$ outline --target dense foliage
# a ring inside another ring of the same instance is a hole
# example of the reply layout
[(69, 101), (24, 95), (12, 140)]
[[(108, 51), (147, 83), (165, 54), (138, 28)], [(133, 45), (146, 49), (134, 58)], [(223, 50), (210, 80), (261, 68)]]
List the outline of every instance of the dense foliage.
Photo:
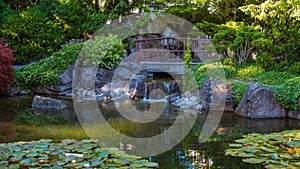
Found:
[(268, 0), (258, 5), (251, 4), (240, 8), (244, 12), (249, 15), (256, 20), (256, 24), (261, 26), (265, 35), (266, 35), (268, 40), (271, 40), (272, 44), (265, 47), (265, 51), (269, 52), (269, 56), (270, 54), (277, 55), (285, 59), (290, 61), (299, 60), (300, 40), (299, 42), (300, 36), (299, 32), (300, 26), (300, 14), (299, 16), (300, 8), (299, 10), (300, 0)]
[(15, 71), (15, 79), (16, 83), (24, 89), (31, 89), (36, 86), (40, 84), (45, 85), (50, 85), (56, 83), (58, 80), (58, 75), (68, 68), (69, 65), (75, 63), (75, 60), (76, 61), (82, 46), (81, 44), (68, 44), (70, 45), (66, 45), (62, 46), (62, 49), (58, 51), (53, 53), (50, 57), (43, 59), (38, 62), (34, 62), (25, 66), (21, 69)]
[(58, 50), (62, 44), (73, 38), (78, 39), (86, 39), (90, 38), (92, 34), (104, 25), (104, 21), (107, 19), (107, 15), (99, 13), (95, 13), (92, 7), (85, 1), (69, 0), (71, 1), (59, 1), (44, 0), (29, 8), (25, 8), (19, 12), (14, 12), (4, 4), (0, 4), (3, 9), (4, 13), (0, 15), (2, 24), (0, 33), (3, 37), (10, 45), (12, 49), (16, 50), (15, 56), (17, 63), (28, 63), (42, 58)]
[(264, 38), (264, 34), (263, 33), (259, 31), (259, 27), (247, 26), (244, 25), (244, 23), (228, 22), (226, 25), (222, 26), (222, 28), (215, 34), (212, 42), (213, 42), (217, 51), (222, 53), (224, 57), (229, 57), (233, 59), (234, 63), (239, 65), (253, 59), (253, 58), (250, 57), (253, 56), (257, 50), (260, 50), (266, 46), (262, 45), (267, 45)]
[(99, 66), (104, 67), (108, 69), (112, 69), (117, 67), (119, 63), (123, 58), (125, 51), (122, 46), (122, 42), (118, 40), (116, 35), (109, 34), (108, 36), (98, 36), (84, 43), (84, 46), (80, 54), (83, 61), (84, 66)]
[(84, 66), (99, 66), (111, 69), (115, 68), (119, 63), (123, 57), (124, 51), (121, 41), (119, 43), (114, 35), (110, 35), (106, 37), (100, 36), (93, 40), (87, 41), (83, 44), (79, 43), (76, 44), (72, 43), (65, 45), (63, 45), (59, 51), (55, 52), (49, 57), (42, 59), (37, 62), (33, 62), (25, 66), (21, 69), (15, 71), (15, 83), (25, 89), (31, 89), (39, 85), (51, 85), (57, 83), (59, 74), (63, 73), (64, 70), (68, 68), (69, 65), (74, 64), (80, 54), (83, 60)]
[(0, 90), (4, 90), (5, 89), (11, 85), (12, 77), (12, 65), (15, 59), (13, 53), (13, 49), (12, 51), (9, 47), (8, 49), (3, 42), (3, 41), (0, 37)]
[(10, 15), (7, 19), (2, 26), (1, 32), (5, 40), (9, 42), (12, 48), (12, 49), (16, 50), (15, 56), (18, 63), (26, 62), (32, 59), (35, 60), (40, 58), (47, 54), (54, 52), (62, 43), (66, 41), (63, 31), (62, 22), (58, 22), (48, 19), (46, 14), (41, 11), (37, 10), (30, 8), (25, 11), (18, 14)]
[(299, 110), (298, 104), (298, 100), (300, 97), (300, 77), (296, 77), (288, 80), (282, 85), (277, 86), (273, 87), (275, 90), (276, 91), (275, 100), (284, 107), (288, 109), (295, 110)]

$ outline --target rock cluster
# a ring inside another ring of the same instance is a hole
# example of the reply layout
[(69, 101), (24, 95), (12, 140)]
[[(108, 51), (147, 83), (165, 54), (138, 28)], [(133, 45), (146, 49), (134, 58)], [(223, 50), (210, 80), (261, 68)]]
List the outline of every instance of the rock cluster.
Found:
[(181, 98), (176, 101), (172, 101), (174, 105), (183, 109), (191, 108), (201, 110), (209, 110), (217, 108), (218, 109), (218, 105), (220, 105), (224, 111), (233, 112), (237, 115), (250, 118), (275, 118), (288, 117), (296, 119), (300, 119), (300, 97), (298, 100), (298, 110), (285, 110), (282, 106), (275, 102), (274, 97), (274, 91), (271, 90), (261, 85), (253, 83), (250, 83), (248, 88), (239, 104), (235, 109), (234, 104), (234, 98), (231, 92), (231, 84), (221, 83), (220, 81), (212, 79), (213, 80), (206, 80), (199, 92), (192, 94), (190, 92), (186, 92)]

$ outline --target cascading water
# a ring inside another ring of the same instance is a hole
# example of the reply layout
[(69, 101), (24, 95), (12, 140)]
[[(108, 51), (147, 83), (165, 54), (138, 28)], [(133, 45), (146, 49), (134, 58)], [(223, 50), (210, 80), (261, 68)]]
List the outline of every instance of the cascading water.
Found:
[(145, 83), (144, 81), (144, 94), (143, 101), (147, 100), (147, 96), (148, 98), (147, 94), (148, 90), (146, 81)]

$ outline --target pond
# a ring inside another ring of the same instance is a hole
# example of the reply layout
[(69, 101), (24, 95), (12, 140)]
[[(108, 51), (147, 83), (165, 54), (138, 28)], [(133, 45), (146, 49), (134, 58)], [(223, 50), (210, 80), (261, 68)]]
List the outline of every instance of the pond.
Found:
[[(160, 168), (164, 169), (205, 168), (237, 168), (235, 169), (245, 168), (249, 169), (254, 168), (264, 168), (259, 165), (252, 165), (242, 162), (241, 158), (236, 158), (229, 156), (225, 156), (225, 150), (229, 147), (229, 143), (245, 134), (254, 132), (261, 133), (267, 133), (292, 129), (300, 129), (300, 121), (286, 118), (279, 119), (253, 120), (233, 115), (233, 113), (224, 112), (221, 120), (214, 134), (206, 142), (199, 144), (198, 137), (200, 133), (208, 112), (198, 112), (198, 114), (191, 114), (187, 116), (196, 116), (196, 121), (189, 133), (183, 140), (171, 149), (159, 155), (146, 158), (159, 163)], [(85, 139), (89, 138), (85, 131), (81, 126), (74, 110), (72, 100), (67, 98), (59, 98), (68, 105), (68, 108), (62, 112), (58, 112), (58, 116), (53, 116), (53, 112), (43, 112), (39, 115), (33, 114), (31, 108), (32, 97), (28, 96), (19, 97), (8, 97), (0, 96), (0, 142), (29, 141), (43, 139), (51, 139), (57, 142), (63, 139)], [(167, 104), (163, 114), (153, 121), (149, 123), (141, 124), (137, 124), (128, 120), (119, 113), (116, 109), (113, 102), (98, 102), (98, 105), (101, 110), (102, 114), (112, 127), (119, 132), (132, 137), (140, 137), (145, 138), (159, 134), (168, 129), (173, 124), (176, 117), (181, 115), (181, 110)], [(150, 103), (134, 102), (136, 108), (140, 110), (147, 110)], [(124, 143), (123, 147), (129, 153), (133, 151), (131, 146)]]

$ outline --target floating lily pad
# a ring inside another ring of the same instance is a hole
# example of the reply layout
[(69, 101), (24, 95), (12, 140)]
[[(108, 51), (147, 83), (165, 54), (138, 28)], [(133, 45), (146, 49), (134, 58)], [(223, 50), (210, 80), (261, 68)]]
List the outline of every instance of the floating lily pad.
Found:
[(230, 147), (242, 147), (244, 145), (240, 144), (229, 144)]
[(91, 167), (98, 167), (104, 163), (101, 161), (94, 161), (91, 163)]
[(267, 152), (271, 152), (272, 153), (278, 151), (275, 149), (270, 148), (263, 146), (262, 145), (261, 149)]
[(63, 143), (71, 144), (77, 141), (74, 139), (65, 139), (60, 141)]
[(290, 141), (288, 143), (287, 141), (287, 145), (290, 147), (295, 148), (300, 148), (300, 141)]
[[(289, 168), (293, 169), (300, 168), (300, 162), (296, 161), (300, 159), (300, 130), (290, 130), (276, 133), (265, 134), (251, 133), (253, 134), (244, 135), (242, 139), (235, 140), (235, 143), (230, 144), (231, 148), (226, 150), (225, 155), (228, 155), (242, 157), (244, 162), (253, 163), (259, 163), (263, 164), (267, 168)], [(239, 145), (242, 144), (243, 146)]]
[[(78, 141), (71, 139), (66, 139), (59, 143), (52, 143), (52, 140), (43, 140), (28, 142), (21, 142), (5, 144), (0, 144), (1, 151), (0, 152), (0, 156), (2, 150), (7, 150), (7, 154), (1, 156), (0, 163), (1, 167), (8, 168), (52, 168), (56, 169), (65, 168), (130, 168), (130, 166), (134, 168), (140, 167), (143, 168), (156, 168), (157, 164), (153, 163), (149, 163), (149, 161), (137, 156), (127, 154), (117, 148), (101, 148), (90, 140), (84, 140)], [(75, 155), (71, 154), (78, 154), (81, 156)], [(148, 165), (149, 167), (144, 166)]]
[(11, 169), (19, 169), (20, 167), (20, 165), (18, 164), (11, 164), (11, 166), (10, 164), (8, 168)]
[(265, 161), (265, 159), (253, 158), (247, 158), (242, 160), (244, 162), (246, 162), (256, 164), (261, 163)]
[(22, 160), (21, 159), (20, 164), (22, 166), (30, 166), (31, 161), (32, 162), (31, 158), (26, 158)]
[(154, 168), (158, 167), (158, 163), (152, 162), (150, 162), (143, 165), (146, 167)]
[(282, 154), (284, 155), (280, 155), (279, 154), (280, 158), (290, 160), (294, 159), (294, 157), (288, 154)]
[(250, 141), (247, 139), (237, 139), (239, 140), (235, 140), (235, 142), (240, 143), (248, 143)]
[(247, 153), (241, 152), (243, 153), (238, 153), (238, 156), (241, 157), (254, 157), (254, 154), (252, 153)]

